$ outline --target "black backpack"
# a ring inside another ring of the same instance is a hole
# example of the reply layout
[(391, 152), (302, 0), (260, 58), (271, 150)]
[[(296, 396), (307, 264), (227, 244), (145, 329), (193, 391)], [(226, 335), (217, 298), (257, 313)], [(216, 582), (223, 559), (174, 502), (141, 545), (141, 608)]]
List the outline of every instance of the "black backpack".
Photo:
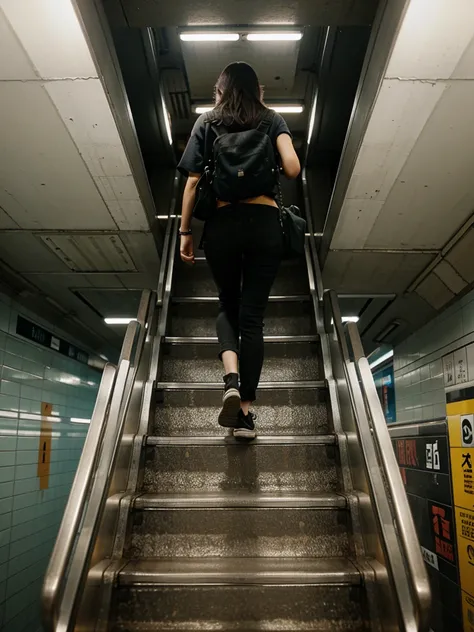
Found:
[(277, 182), (278, 170), (275, 149), (268, 134), (270, 128), (273, 121), (274, 112), (269, 110), (256, 128), (245, 131), (230, 132), (222, 126), (210, 126), (217, 136), (213, 145), (213, 190), (216, 198), (226, 202), (236, 202), (272, 192)]

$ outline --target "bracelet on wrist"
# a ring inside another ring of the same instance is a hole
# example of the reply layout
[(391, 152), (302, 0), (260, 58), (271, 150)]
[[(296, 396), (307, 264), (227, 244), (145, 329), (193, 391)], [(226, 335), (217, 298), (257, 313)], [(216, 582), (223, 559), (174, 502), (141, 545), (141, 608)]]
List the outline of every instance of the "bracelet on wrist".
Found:
[(187, 236), (192, 235), (192, 229), (187, 229), (189, 230), (179, 230), (178, 232), (179, 236)]

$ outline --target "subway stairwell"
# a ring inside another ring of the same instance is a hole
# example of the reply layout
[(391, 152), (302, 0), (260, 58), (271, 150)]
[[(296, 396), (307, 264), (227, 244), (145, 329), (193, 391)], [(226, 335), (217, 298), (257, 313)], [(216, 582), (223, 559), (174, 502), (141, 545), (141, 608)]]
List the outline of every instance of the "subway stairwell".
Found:
[(156, 409), (151, 433), (145, 440), (140, 488), (133, 500), (123, 566), (119, 572), (114, 592), (110, 630), (124, 632), (160, 630), (368, 630), (362, 575), (356, 565), (351, 523), (339, 461), (339, 451), (334, 430), (305, 262), (284, 262), (275, 283), (265, 319), (266, 355), (257, 405), (257, 439), (249, 444), (237, 441), (216, 423), (222, 395), (222, 368), (217, 359), (215, 338), (216, 292), (205, 261), (201, 260), (191, 269), (176, 260), (170, 305), (156, 387)]

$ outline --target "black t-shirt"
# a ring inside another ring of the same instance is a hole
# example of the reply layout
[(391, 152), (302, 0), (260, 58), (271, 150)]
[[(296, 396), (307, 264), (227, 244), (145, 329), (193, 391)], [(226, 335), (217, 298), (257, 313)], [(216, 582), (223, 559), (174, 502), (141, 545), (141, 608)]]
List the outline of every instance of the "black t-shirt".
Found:
[[(209, 113), (201, 115), (197, 120), (191, 133), (191, 136), (181, 159), (178, 165), (178, 169), (185, 177), (192, 173), (201, 174), (204, 170), (204, 148), (206, 123), (209, 119)], [(276, 152), (276, 139), (282, 134), (287, 134), (292, 137), (286, 122), (280, 114), (274, 113), (273, 119), (268, 133)], [(251, 128), (234, 127), (227, 130), (230, 132), (235, 132), (244, 131)], [(211, 128), (210, 133), (215, 135)], [(214, 139), (211, 139), (211, 146)]]

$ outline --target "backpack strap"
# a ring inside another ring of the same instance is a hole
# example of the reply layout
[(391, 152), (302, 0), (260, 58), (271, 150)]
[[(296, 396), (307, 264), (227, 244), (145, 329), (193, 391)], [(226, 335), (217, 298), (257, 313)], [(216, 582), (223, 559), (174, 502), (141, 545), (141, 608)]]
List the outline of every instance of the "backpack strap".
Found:
[(265, 115), (260, 122), (256, 129), (267, 135), (269, 134), (269, 131), (271, 126), (273, 122), (274, 116), (275, 114), (273, 110), (268, 110), (265, 114)]
[(212, 168), (213, 156), (213, 141), (211, 137), (211, 130), (213, 127), (209, 118), (205, 122), (205, 127), (204, 150), (204, 157), (203, 155), (204, 163), (205, 168), (209, 166)]

